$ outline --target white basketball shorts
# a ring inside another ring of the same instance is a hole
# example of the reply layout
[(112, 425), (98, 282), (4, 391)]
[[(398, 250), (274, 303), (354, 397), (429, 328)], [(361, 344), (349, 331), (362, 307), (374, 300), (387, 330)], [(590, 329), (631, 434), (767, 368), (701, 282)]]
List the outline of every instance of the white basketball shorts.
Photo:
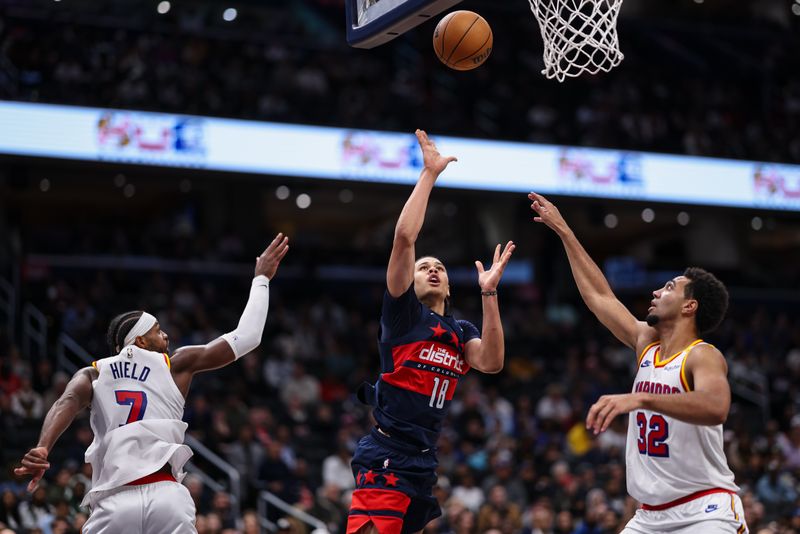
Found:
[(737, 495), (728, 493), (714, 493), (659, 511), (639, 509), (620, 534), (748, 534), (749, 532), (745, 519), (742, 502)]
[(195, 507), (187, 488), (181, 484), (173, 481), (164, 481), (134, 486), (125, 486), (118, 488), (100, 499), (92, 509), (89, 517), (82, 530), (82, 534), (196, 534), (195, 521)]

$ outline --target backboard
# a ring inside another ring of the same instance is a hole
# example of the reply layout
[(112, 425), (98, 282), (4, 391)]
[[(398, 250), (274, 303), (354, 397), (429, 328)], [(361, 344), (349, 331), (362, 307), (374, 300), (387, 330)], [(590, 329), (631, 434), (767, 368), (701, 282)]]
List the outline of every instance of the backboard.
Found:
[(459, 3), (462, 0), (346, 0), (347, 43), (354, 47), (370, 49), (385, 43), (410, 30), (420, 24)]

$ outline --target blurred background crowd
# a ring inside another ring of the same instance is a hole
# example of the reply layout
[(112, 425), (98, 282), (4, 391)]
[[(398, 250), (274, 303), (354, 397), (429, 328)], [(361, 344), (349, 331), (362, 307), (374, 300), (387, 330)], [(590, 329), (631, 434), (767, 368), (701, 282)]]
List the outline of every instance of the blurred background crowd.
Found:
[[(144, 308), (158, 316), (172, 347), (207, 342), (234, 327), (245, 302), (253, 258), (278, 230), (290, 235), (293, 246), (271, 289), (270, 311), (261, 347), (232, 366), (196, 377), (186, 404), (188, 433), (242, 475), (237, 488), (204, 452), (185, 481), (196, 504), (199, 534), (275, 531), (305, 534), (319, 528), (262, 499), (265, 491), (321, 521), (330, 533), (342, 533), (354, 481), (348, 465), (357, 441), (374, 423), (353, 395), (359, 383), (376, 379), (379, 365), (376, 340), (384, 273), (393, 227), (410, 188), (171, 170), (6, 159), (0, 160), (0, 288), (13, 288), (15, 300), (0, 310), (0, 495), (0, 533), (78, 533), (88, 511), (78, 506), (92, 479), (82, 455), (92, 438), (86, 413), (60, 438), (42, 487), (31, 496), (10, 470), (36, 441), (44, 415), (67, 384), (71, 365), (83, 365), (80, 347), (94, 360), (109, 355), (103, 336), (114, 314)], [(411, 132), (420, 125), (436, 133), (800, 163), (800, 21), (784, 2), (656, 2), (624, 8), (620, 27), (625, 63), (611, 74), (556, 84), (542, 78), (538, 28), (525, 3), (467, 1), (462, 6), (481, 12), (494, 27), (496, 48), (488, 64), (469, 75), (447, 71), (429, 50), (430, 26), (369, 53), (344, 45), (342, 0), (242, 1), (233, 20), (222, 19), (225, 2), (164, 3), (0, 0), (0, 99), (163, 111)], [(601, 327), (580, 302), (557, 238), (532, 223), (525, 196), (448, 190), (435, 192), (417, 251), (442, 257), (450, 272), (456, 316), (480, 324), (480, 303), (472, 261), (487, 258), (495, 243), (513, 238), (519, 246), (499, 293), (506, 340), (506, 366), (499, 375), (470, 374), (460, 385), (439, 446), (439, 482), (435, 491), (445, 514), (426, 528), (426, 533), (616, 534), (638, 505), (626, 495), (624, 459), (627, 420), (621, 417), (600, 437), (587, 434), (582, 423), (588, 408), (600, 395), (630, 390), (636, 357)], [(640, 203), (561, 198), (558, 204), (636, 316), (645, 312), (651, 291), (691, 263), (715, 271), (731, 287), (731, 311), (712, 341), (728, 358), (734, 401), (725, 429), (726, 454), (739, 484), (751, 533), (800, 534), (800, 270), (800, 224), (793, 213), (655, 206), (655, 222), (642, 222)], [(302, 191), (313, 198), (310, 210), (299, 211), (288, 197)], [(692, 215), (687, 226), (674, 220), (679, 208)], [(612, 212), (619, 225), (603, 224)]]
[(390, 46), (367, 51), (348, 48), (343, 40), (343, 0), (239, 2), (236, 19), (224, 21), (222, 0), (177, 4), (164, 14), (131, 1), (116, 2), (1, 0), (0, 63), (5, 67), (0, 82), (0, 98), (256, 119), (406, 131), (434, 122), (438, 133), (469, 136), (800, 163), (800, 58), (797, 53), (800, 18), (793, 15), (787, 1), (737, 2), (650, 2), (647, 7), (624, 5), (620, 27), (624, 64), (607, 75), (554, 84), (543, 77), (539, 30), (526, 2), (473, 1), (464, 6), (482, 13), (495, 30), (493, 61), (470, 75), (446, 70), (431, 52), (430, 31), (416, 31)]

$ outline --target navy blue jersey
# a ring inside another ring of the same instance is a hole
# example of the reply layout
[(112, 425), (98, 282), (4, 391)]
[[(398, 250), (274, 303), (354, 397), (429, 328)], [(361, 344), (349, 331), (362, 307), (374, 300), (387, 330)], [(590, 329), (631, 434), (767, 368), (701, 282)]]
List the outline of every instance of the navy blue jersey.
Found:
[(380, 428), (390, 435), (424, 449), (433, 448), (438, 439), (442, 423), (459, 381), (470, 369), (465, 359), (465, 343), (481, 336), (473, 323), (437, 314), (417, 300), (413, 284), (404, 294), (395, 299), (387, 291), (383, 302), (379, 348), (381, 360), (381, 374), (375, 385), (364, 389), (360, 395), (363, 401), (375, 407), (373, 414)]

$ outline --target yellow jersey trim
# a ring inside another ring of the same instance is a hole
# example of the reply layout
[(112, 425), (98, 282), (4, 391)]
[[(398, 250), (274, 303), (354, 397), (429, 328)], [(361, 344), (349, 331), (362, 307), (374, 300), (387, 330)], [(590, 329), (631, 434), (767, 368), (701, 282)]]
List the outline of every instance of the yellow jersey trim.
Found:
[(644, 348), (641, 353), (639, 357), (638, 356), (637, 364), (641, 364), (642, 361), (646, 353), (654, 346), (659, 344), (661, 342), (657, 341), (652, 343), (651, 343)]
[(692, 391), (692, 388), (689, 387), (688, 380), (686, 376), (685, 368), (691, 348), (702, 342), (702, 340), (697, 340), (685, 349), (686, 355), (683, 360), (681, 364), (680, 373), (680, 379), (682, 384), (686, 392)]
[(91, 364), (91, 366), (95, 368), (99, 373), (99, 369), (97, 365), (97, 361), (92, 361)]
[(664, 367), (685, 352), (689, 350), (699, 343), (703, 341), (702, 339), (697, 339), (689, 345), (680, 351), (674, 354), (665, 360), (659, 361), (658, 356), (659, 358), (660, 346), (654, 358), (654, 363), (656, 367)]
[(171, 364), (170, 359), (167, 353), (163, 353), (164, 358), (168, 369), (171, 369)]
[(734, 495), (732, 494), (730, 495), (731, 501), (731, 509), (734, 515), (736, 521), (739, 521), (739, 516), (735, 508), (735, 502)]

